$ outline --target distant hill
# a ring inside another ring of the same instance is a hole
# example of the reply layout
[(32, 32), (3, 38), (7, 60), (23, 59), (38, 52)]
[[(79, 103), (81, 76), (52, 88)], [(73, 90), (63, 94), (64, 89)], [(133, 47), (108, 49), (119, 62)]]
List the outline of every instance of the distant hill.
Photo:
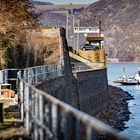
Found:
[(140, 0), (101, 0), (92, 4), (86, 8), (79, 14), (75, 17), (80, 20), (80, 26), (92, 26), (97, 25), (99, 19), (101, 19), (103, 23), (103, 32), (105, 36), (107, 51), (108, 49), (108, 57), (111, 58), (117, 58), (121, 61), (127, 61), (127, 62), (131, 61), (140, 62)]
[(31, 2), (35, 5), (55, 5), (53, 3), (49, 2), (36, 1)]

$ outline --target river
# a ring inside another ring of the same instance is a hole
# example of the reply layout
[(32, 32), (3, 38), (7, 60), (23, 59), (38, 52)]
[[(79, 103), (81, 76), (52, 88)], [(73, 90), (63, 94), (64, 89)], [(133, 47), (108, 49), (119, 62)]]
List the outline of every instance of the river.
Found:
[(138, 86), (123, 86), (112, 82), (122, 76), (124, 72), (123, 73), (123, 69), (125, 69), (125, 73), (126, 77), (132, 76), (134, 75), (136, 71), (140, 69), (140, 64), (108, 64), (108, 83), (115, 86), (122, 88), (124, 91), (128, 91), (131, 95), (133, 95), (135, 99), (128, 102), (130, 112), (131, 112), (130, 116), (130, 120), (126, 122), (125, 121), (125, 125), (126, 129), (122, 131), (121, 130), (121, 134), (125, 135), (126, 136), (132, 140), (140, 140), (140, 85)]

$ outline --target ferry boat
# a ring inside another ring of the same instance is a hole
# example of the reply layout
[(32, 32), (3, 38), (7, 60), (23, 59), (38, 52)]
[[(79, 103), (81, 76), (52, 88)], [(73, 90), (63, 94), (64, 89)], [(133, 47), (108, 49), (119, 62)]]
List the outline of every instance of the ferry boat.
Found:
[(121, 76), (118, 80), (112, 82), (117, 83), (119, 83), (123, 85), (140, 85), (140, 69), (139, 71), (135, 73), (135, 75), (128, 78), (127, 79), (124, 74), (122, 78)]

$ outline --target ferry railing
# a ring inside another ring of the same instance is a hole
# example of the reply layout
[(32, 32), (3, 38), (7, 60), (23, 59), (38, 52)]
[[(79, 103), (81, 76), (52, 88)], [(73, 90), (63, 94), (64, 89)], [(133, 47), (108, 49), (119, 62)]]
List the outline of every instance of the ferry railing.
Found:
[(71, 64), (73, 72), (80, 72), (84, 71), (97, 70), (106, 69), (106, 64), (103, 62), (84, 62), (86, 63), (78, 62), (75, 62), (71, 63)]
[[(31, 135), (32, 139), (37, 140), (51, 139), (58, 140), (79, 140), (84, 138), (81, 134), (81, 133), (85, 132), (85, 138), (86, 140), (101, 139), (120, 140), (124, 140), (127, 138), (125, 138), (118, 133), (118, 131), (113, 129), (108, 125), (100, 121), (95, 118), (88, 115), (87, 114), (80, 111), (52, 96), (47, 93), (35, 88), (35, 82), (41, 81), (40, 80), (40, 76), (45, 78), (46, 78), (45, 76), (41, 75), (41, 69), (43, 69), (39, 67), (36, 69), (40, 69), (39, 73), (35, 72), (36, 67), (32, 68), (26, 69), (23, 73), (19, 71), (18, 75), (19, 91), (21, 96), (20, 100), (21, 104), (21, 119), (23, 119), (25, 127), (29, 132)], [(54, 65), (49, 68), (47, 72), (44, 71), (43, 74), (47, 73), (50, 77), (47, 79), (50, 79), (56, 76), (61, 76), (62, 74), (59, 66), (54, 66)], [(35, 75), (32, 74), (34, 73)]]

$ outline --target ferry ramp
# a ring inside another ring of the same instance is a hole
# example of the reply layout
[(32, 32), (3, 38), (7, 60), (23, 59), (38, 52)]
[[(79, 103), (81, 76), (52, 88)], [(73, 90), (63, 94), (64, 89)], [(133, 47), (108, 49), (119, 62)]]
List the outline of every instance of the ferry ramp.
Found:
[[(71, 59), (71, 63), (73, 71), (78, 72), (78, 71), (82, 71), (97, 70), (106, 69), (106, 64), (105, 62), (101, 62), (97, 61), (91, 62), (93, 61), (89, 59), (91, 58), (87, 59), (83, 56), (85, 55), (82, 56), (78, 54), (74, 53), (70, 51), (69, 50), (69, 55)], [(88, 53), (88, 51), (85, 52)]]

